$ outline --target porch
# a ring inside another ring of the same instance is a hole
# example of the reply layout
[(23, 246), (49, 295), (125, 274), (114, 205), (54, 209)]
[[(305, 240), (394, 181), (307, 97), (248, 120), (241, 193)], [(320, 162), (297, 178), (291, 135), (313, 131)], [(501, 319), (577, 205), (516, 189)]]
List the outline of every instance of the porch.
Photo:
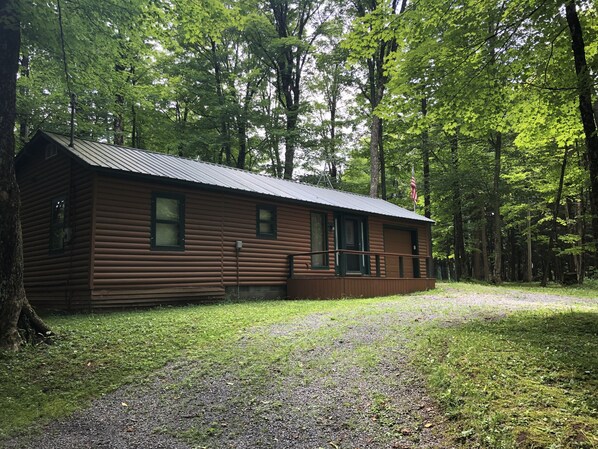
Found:
[[(435, 288), (435, 279), (432, 275), (432, 257), (423, 257), (419, 255), (383, 252), (360, 251), (337, 249), (338, 250), (297, 253), (288, 256), (289, 276), (287, 283), (287, 295), (289, 299), (328, 299), (348, 297), (370, 297), (403, 294)], [(335, 262), (325, 266), (313, 263), (322, 259)]]

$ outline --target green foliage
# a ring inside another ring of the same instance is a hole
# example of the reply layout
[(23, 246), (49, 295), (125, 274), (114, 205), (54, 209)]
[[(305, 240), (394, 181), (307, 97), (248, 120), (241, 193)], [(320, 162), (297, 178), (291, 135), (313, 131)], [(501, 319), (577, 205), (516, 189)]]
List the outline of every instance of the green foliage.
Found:
[[(532, 243), (536, 272), (543, 265), (536, 260), (547, 255), (545, 236), (550, 233), (564, 150), (570, 151), (562, 196), (568, 206), (559, 208), (558, 235), (578, 234), (578, 239), (558, 238), (554, 254), (573, 272), (571, 255), (575, 255), (577, 263), (591, 254), (590, 233), (586, 225), (589, 177), (584, 160), (583, 135), (577, 103), (576, 80), (570, 41), (559, 2), (541, 3), (514, 0), (504, 3), (488, 0), (480, 2), (426, 0), (410, 6), (398, 17), (394, 17), (382, 7), (356, 18), (344, 44), (350, 51), (349, 60), (355, 62), (371, 56), (381, 41), (396, 41), (396, 47), (385, 59), (385, 70), (388, 80), (383, 101), (375, 110), (385, 123), (385, 143), (397, 136), (397, 145), (386, 152), (387, 171), (407, 178), (410, 170), (406, 163), (415, 164), (420, 199), (425, 193), (431, 200), (432, 216), (437, 222), (434, 239), (435, 257), (451, 259), (455, 252), (455, 220), (462, 215), (468, 270), (472, 269), (474, 254), (482, 251), (481, 242), (487, 239), (488, 257), (493, 263), (495, 222), (492, 207), (498, 197), (503, 227), (499, 233), (502, 241), (510, 240), (511, 248), (525, 247), (527, 212), (531, 212)], [(596, 35), (595, 8), (580, 7), (580, 14), (587, 43)], [(430, 154), (430, 192), (422, 192), (422, 161), (424, 138)], [(494, 187), (494, 142), (499, 132), (503, 141), (499, 185)], [(509, 265), (517, 264), (516, 257), (502, 249), (503, 257)], [(454, 158), (450, 147), (458, 135), (458, 159)], [(595, 46), (590, 44), (589, 51), (595, 64)], [(422, 111), (422, 99), (427, 101), (427, 112)]]
[[(575, 86), (576, 78), (562, 5), (558, 2), (441, 0), (422, 0), (398, 14), (388, 2), (361, 1), (345, 4), (333, 0), (259, 1), (201, 0), (102, 2), (79, 0), (62, 4), (68, 84), (65, 77), (56, 3), (22, 4), (24, 18), (21, 69), (18, 80), (18, 124), (21, 147), (38, 128), (66, 133), (70, 130), (69, 89), (77, 95), (76, 133), (81, 137), (129, 145), (283, 176), (285, 150), (295, 149), (302, 179), (319, 179), (326, 169), (335, 187), (368, 194), (370, 181), (369, 124), (375, 114), (383, 119), (383, 139), (388, 199), (411, 210), (408, 185), (413, 165), (419, 192), (418, 212), (422, 211), (425, 195), (430, 200), (434, 229), (434, 257), (455, 260), (455, 218), (461, 215), (468, 270), (471, 274), (485, 241), (491, 269), (496, 251), (494, 203), (498, 200), (502, 224), (499, 237), (504, 258), (505, 276), (521, 279), (520, 260), (527, 249), (528, 213), (536, 278), (545, 256), (568, 272), (578, 269), (592, 273), (592, 242), (588, 202), (590, 185)], [(579, 10), (592, 76), (598, 72), (597, 12), (582, 1)], [(553, 249), (547, 250), (564, 151), (569, 151)], [(502, 157), (498, 186), (494, 187), (494, 143), (500, 134)], [(424, 191), (423, 165), (424, 145), (430, 157), (429, 193)], [(457, 139), (457, 150), (454, 156), (450, 146)]]

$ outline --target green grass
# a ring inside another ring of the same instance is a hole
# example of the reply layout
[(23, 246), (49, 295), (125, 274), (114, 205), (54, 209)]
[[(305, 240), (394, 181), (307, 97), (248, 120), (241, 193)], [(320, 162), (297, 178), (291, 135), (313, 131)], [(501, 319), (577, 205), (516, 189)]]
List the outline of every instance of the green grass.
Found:
[(598, 448), (598, 310), (592, 311), (548, 311), (520, 312), (498, 321), (478, 321), (446, 328), (430, 326), (422, 334), (416, 345), (418, 361), (428, 376), (431, 389), (451, 418), (457, 433), (466, 447), (513, 448)]
[(556, 283), (549, 283), (546, 287), (542, 287), (539, 282), (526, 283), (514, 282), (505, 282), (500, 287), (478, 282), (462, 282), (458, 283), (444, 282), (437, 283), (438, 286), (443, 287), (455, 286), (462, 291), (489, 292), (493, 292), (497, 288), (504, 288), (510, 290), (519, 290), (527, 292), (582, 298), (598, 299), (598, 280), (594, 279), (589, 279), (580, 285), (576, 284), (567, 286)]
[[(67, 415), (125, 384), (151, 379), (151, 374), (168, 363), (183, 359), (201, 359), (201, 370), (193, 373), (198, 377), (235, 369), (240, 378), (259, 389), (263, 380), (286, 375), (297, 367), (287, 362), (293, 351), (315, 349), (337, 339), (343, 328), (365, 319), (365, 315), (386, 313), (387, 309), (379, 304), (393, 302), (403, 314), (416, 314), (423, 310), (434, 314), (438, 320), (430, 323), (415, 321), (399, 330), (414, 340), (421, 367), (429, 378), (431, 390), (441, 401), (465, 444), (473, 443), (488, 447), (515, 447), (527, 447), (598, 447), (596, 426), (598, 359), (597, 306), (583, 305), (568, 313), (548, 309), (532, 313), (516, 314), (499, 321), (447, 326), (446, 321), (480, 312), (481, 308), (459, 308), (447, 302), (423, 303), (420, 294), (405, 297), (330, 301), (263, 301), (206, 305), (93, 315), (50, 316), (46, 319), (59, 336), (53, 344), (26, 348), (17, 354), (0, 352), (0, 441), (14, 433), (39, 428), (39, 424)], [(274, 337), (263, 338), (259, 327), (278, 323), (284, 331), (296, 319), (313, 313), (327, 313), (334, 326), (323, 325), (309, 334), (280, 333), (276, 350), (265, 348)], [(458, 298), (460, 293), (501, 293), (502, 288), (465, 284), (440, 284), (434, 295)], [(354, 351), (355, 362), (366, 368), (380, 363), (376, 347), (361, 346)], [(598, 290), (573, 290), (570, 295), (585, 298), (598, 297)], [(325, 367), (334, 363), (335, 351), (323, 355), (332, 363), (321, 363), (320, 375), (326, 375)], [(541, 291), (549, 293), (558, 289), (549, 288)], [(397, 342), (383, 342), (389, 347)]]
[[(264, 351), (258, 341), (255, 351), (235, 349), (235, 344), (250, 328), (277, 323), (284, 323), (308, 314), (323, 312), (346, 311), (380, 301), (373, 299), (355, 300), (319, 301), (261, 301), (194, 306), (110, 313), (94, 315), (50, 316), (45, 318), (58, 336), (52, 344), (26, 348), (18, 353), (0, 352), (0, 415), (0, 439), (39, 423), (64, 416), (87, 405), (92, 400), (128, 383), (142, 381), (150, 374), (170, 362), (185, 358), (192, 359), (202, 358), (204, 373), (222, 370), (231, 365), (237, 366), (244, 379), (260, 379), (280, 357), (285, 357), (292, 347), (286, 346), (277, 353)], [(308, 341), (301, 344), (316, 346), (320, 342)]]

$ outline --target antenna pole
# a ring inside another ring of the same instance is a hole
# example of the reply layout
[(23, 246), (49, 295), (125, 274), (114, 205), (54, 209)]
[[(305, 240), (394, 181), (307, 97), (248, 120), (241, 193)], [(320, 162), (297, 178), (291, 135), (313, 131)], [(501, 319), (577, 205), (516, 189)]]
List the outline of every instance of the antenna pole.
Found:
[(70, 98), (71, 119), (70, 120), (70, 141), (69, 146), (74, 148), (74, 132), (75, 120), (76, 100), (76, 96), (73, 92), (71, 86), (71, 78), (68, 71), (67, 59), (66, 55), (64, 31), (63, 26), (61, 2), (57, 0), (58, 15), (58, 19), (60, 32), (60, 40), (62, 53), (65, 78), (67, 90)]
[(74, 147), (74, 133), (75, 121), (76, 99), (76, 95), (73, 93), (71, 93), (70, 98), (71, 117), (70, 122), (70, 140), (69, 147)]

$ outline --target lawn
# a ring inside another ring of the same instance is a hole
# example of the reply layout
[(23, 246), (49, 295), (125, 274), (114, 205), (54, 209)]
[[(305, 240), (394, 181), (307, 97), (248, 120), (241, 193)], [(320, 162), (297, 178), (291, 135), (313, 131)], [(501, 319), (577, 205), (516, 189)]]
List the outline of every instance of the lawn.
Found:
[[(479, 295), (536, 294), (537, 290), (518, 286), (494, 287), (459, 284), (442, 284), (433, 293), (434, 302), (425, 294), (386, 298), (332, 301), (263, 301), (206, 305), (93, 315), (49, 316), (47, 320), (59, 336), (52, 345), (42, 345), (14, 354), (0, 353), (0, 439), (28, 428), (34, 429), (42, 423), (64, 416), (125, 384), (139, 382), (167, 364), (178, 360), (202, 358), (206, 370), (244, 370), (244, 375), (258, 377), (266, 364), (279, 363), (283, 353), (256, 352), (239, 364), (239, 352), (231, 349), (253, 328), (275, 325), (284, 328), (309, 315), (324, 313), (340, 317), (350, 314), (356, 322), (387, 304), (393, 304), (394, 310), (407, 314), (426, 309), (430, 318), (413, 322), (396, 330), (407, 335), (410, 341), (412, 363), (426, 376), (430, 393), (442, 406), (456, 443), (465, 447), (596, 448), (598, 444), (598, 302), (598, 290), (552, 288), (540, 290), (540, 294), (568, 295), (587, 299), (562, 304), (553, 302), (530, 310), (504, 312), (498, 303), (461, 307), (459, 298)], [(373, 350), (361, 349), (357, 355), (361, 364), (379, 364)], [(318, 335), (314, 335), (308, 344), (317, 344)], [(322, 344), (326, 344), (331, 335), (322, 335)]]
[(72, 316), (46, 316), (46, 320), (58, 336), (51, 345), (43, 345), (27, 348), (18, 354), (0, 353), (0, 422), (0, 438), (37, 423), (61, 417), (87, 405), (92, 400), (125, 384), (138, 381), (168, 363), (184, 357), (191, 358), (201, 356), (211, 365), (231, 363), (231, 352), (222, 350), (236, 341), (248, 328), (270, 324), (289, 322), (302, 316), (323, 311), (343, 311), (360, 304), (372, 303), (376, 300), (359, 300), (355, 302), (343, 301), (263, 301), (163, 308), (148, 310)]
[(514, 314), (498, 321), (476, 321), (446, 328), (431, 326), (416, 341), (417, 360), (428, 376), (430, 389), (454, 424), (455, 433), (466, 446), (537, 448), (598, 448), (598, 310), (590, 311), (553, 311), (543, 310)]

